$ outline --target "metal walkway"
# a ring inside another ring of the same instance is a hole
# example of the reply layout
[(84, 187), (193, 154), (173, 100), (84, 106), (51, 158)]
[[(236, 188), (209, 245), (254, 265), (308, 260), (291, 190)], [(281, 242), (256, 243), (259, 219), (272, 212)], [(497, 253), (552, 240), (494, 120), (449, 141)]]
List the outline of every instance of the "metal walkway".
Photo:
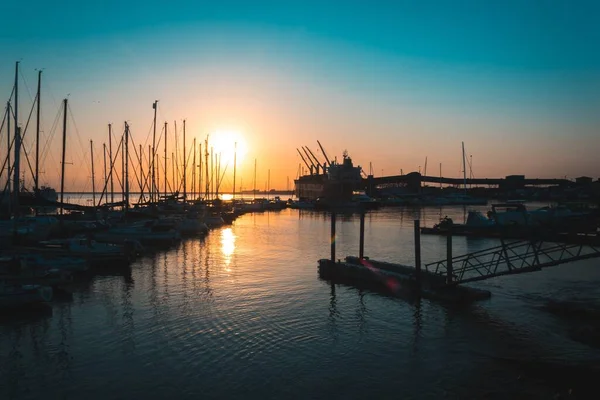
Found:
[(600, 245), (587, 243), (561, 243), (541, 241), (517, 241), (508, 243), (501, 241), (502, 245), (491, 248), (431, 263), (425, 265), (426, 270), (447, 277), (445, 286), (451, 286), (463, 283), (485, 280), (493, 277), (538, 271), (544, 268), (581, 260), (600, 257)]

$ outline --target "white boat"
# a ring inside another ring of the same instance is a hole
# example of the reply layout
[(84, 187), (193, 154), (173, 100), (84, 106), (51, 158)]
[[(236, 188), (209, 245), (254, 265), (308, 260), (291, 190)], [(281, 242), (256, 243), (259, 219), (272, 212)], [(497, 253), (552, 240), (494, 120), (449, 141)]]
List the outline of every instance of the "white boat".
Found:
[(179, 227), (179, 231), (182, 236), (192, 236), (203, 235), (208, 233), (209, 228), (205, 222), (204, 222), (196, 215), (190, 214), (192, 215), (188, 215), (180, 221)]
[(94, 239), (100, 242), (116, 243), (120, 244), (133, 241), (138, 241), (145, 245), (171, 245), (181, 240), (181, 234), (170, 226), (165, 224), (157, 224), (153, 221), (142, 221), (129, 225), (111, 228), (105, 231), (94, 233)]
[(264, 200), (260, 199), (256, 199), (252, 201), (244, 201), (237, 204), (236, 205), (236, 210), (238, 210), (242, 212), (260, 212), (265, 210)]
[(291, 202), (290, 203), (289, 207), (293, 209), (314, 209), (316, 204), (312, 201), (306, 200), (295, 200)]
[(138, 249), (134, 246), (109, 243), (102, 243), (87, 237), (77, 237), (68, 239), (61, 239), (39, 242), (39, 248), (34, 249), (49, 254), (53, 253), (63, 255), (82, 258), (93, 264), (100, 262), (130, 262), (134, 260)]
[(217, 214), (213, 214), (215, 215), (209, 215), (204, 217), (204, 223), (210, 228), (216, 228), (225, 225), (225, 222), (221, 216)]
[(505, 226), (516, 226), (543, 227), (550, 228), (565, 227), (572, 225), (584, 226), (588, 222), (586, 218), (590, 215), (590, 211), (574, 211), (567, 207), (562, 205), (550, 207), (544, 207), (529, 211), (523, 203), (505, 203), (503, 204), (496, 204), (492, 205), (492, 209), (488, 214), (489, 218), (494, 220), (498, 225)]
[(352, 197), (351, 202), (361, 207), (367, 209), (371, 209), (379, 207), (379, 201), (369, 196), (363, 191), (354, 191)]
[(273, 200), (269, 200), (265, 203), (264, 204), (264, 208), (269, 211), (276, 211), (281, 210), (287, 207), (287, 202), (282, 200), (281, 200), (280, 196), (275, 196)]

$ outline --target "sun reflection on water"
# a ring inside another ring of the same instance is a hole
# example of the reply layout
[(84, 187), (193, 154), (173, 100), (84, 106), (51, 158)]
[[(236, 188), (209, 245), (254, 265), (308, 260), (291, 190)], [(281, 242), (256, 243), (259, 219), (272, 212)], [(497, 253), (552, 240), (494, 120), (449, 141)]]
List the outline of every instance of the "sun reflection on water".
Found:
[(231, 262), (231, 259), (235, 249), (235, 241), (236, 237), (233, 232), (231, 228), (226, 228), (221, 230), (221, 250), (224, 256), (224, 260), (227, 272), (229, 272), (229, 266)]

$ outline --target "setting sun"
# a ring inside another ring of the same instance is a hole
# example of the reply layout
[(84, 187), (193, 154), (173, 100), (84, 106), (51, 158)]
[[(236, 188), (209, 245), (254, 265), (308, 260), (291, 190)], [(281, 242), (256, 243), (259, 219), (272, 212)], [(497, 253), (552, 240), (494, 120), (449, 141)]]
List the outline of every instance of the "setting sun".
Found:
[(234, 157), (235, 156), (238, 165), (243, 161), (248, 150), (246, 142), (243, 136), (239, 131), (229, 130), (219, 130), (212, 133), (209, 138), (209, 146), (211, 146), (215, 155), (219, 155), (222, 167), (228, 166), (233, 169)]

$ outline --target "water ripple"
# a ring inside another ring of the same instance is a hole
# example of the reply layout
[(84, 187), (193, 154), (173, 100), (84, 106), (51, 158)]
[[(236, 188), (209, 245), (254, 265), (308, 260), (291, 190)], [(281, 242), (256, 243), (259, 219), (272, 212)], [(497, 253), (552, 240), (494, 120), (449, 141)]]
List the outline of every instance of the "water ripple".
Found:
[[(88, 398), (113, 398), (116, 392), (124, 398), (273, 397), (331, 398), (400, 397), (404, 398), (485, 397), (495, 393), (504, 398), (524, 393), (536, 399), (558, 391), (551, 383), (531, 377), (512, 361), (538, 359), (551, 363), (600, 360), (600, 352), (570, 339), (567, 325), (542, 307), (551, 299), (583, 301), (599, 297), (600, 273), (588, 263), (565, 266), (529, 275), (500, 278), (476, 285), (494, 292), (491, 300), (466, 308), (455, 308), (424, 300), (411, 302), (317, 279), (317, 259), (329, 256), (329, 226), (325, 214), (285, 210), (280, 213), (245, 215), (232, 226), (211, 232), (204, 240), (186, 239), (179, 247), (135, 261), (129, 275), (99, 277), (78, 286), (71, 302), (54, 305), (53, 314), (15, 321), (0, 321), (0, 398), (38, 398), (46, 393), (55, 398), (77, 398), (84, 392)], [(418, 210), (384, 210), (368, 215), (365, 241), (367, 254), (391, 261), (412, 264), (412, 219)], [(339, 257), (358, 252), (358, 219), (350, 217), (340, 219), (337, 240)], [(423, 260), (434, 261), (445, 257), (444, 243), (437, 237), (423, 237)], [(494, 243), (456, 239), (454, 253), (459, 254)], [(429, 210), (422, 220), (433, 222), (443, 212), (458, 220), (461, 209)]]

